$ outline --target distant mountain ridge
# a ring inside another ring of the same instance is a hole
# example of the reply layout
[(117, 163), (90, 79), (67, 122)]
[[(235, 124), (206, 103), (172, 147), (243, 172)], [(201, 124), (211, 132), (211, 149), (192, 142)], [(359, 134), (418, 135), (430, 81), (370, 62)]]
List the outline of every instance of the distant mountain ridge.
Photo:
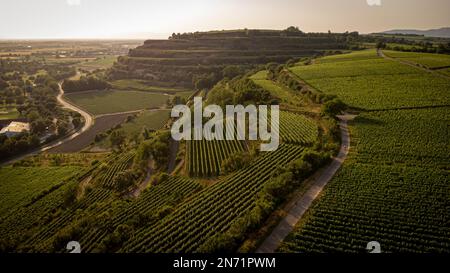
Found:
[(405, 29), (399, 29), (391, 30), (383, 32), (381, 33), (388, 34), (397, 34), (418, 35), (422, 35), (428, 37), (435, 37), (450, 38), (450, 27), (442, 27), (444, 28), (425, 30)]

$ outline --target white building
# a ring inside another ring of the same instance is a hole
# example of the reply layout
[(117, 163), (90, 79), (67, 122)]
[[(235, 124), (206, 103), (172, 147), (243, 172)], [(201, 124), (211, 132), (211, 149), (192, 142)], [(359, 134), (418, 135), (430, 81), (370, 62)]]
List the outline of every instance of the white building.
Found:
[(30, 130), (30, 125), (29, 123), (17, 122), (12, 122), (7, 126), (5, 127), (0, 130), (0, 134), (4, 134), (8, 137), (12, 137), (17, 135), (23, 132), (29, 132)]

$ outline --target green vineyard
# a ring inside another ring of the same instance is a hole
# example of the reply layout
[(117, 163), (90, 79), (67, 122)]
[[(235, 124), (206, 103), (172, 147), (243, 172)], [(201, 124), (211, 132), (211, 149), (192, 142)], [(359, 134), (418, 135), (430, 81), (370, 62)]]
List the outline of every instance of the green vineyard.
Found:
[(122, 155), (117, 158), (114, 159), (107, 163), (107, 168), (105, 172), (104, 169), (100, 175), (99, 174), (98, 180), (99, 184), (103, 187), (108, 188), (112, 188), (114, 187), (113, 182), (115, 176), (120, 172), (125, 170), (129, 167), (133, 160), (135, 154), (133, 153), (127, 153), (123, 155)]
[(318, 136), (318, 127), (314, 120), (309, 119), (302, 115), (297, 114), (285, 111), (280, 111), (279, 124), (280, 137), (281, 141), (287, 143), (300, 144), (305, 145), (310, 144), (316, 141)]
[(259, 160), (250, 166), (230, 176), (207, 188), (185, 203), (161, 222), (144, 228), (135, 234), (122, 248), (120, 252), (171, 252), (175, 253), (196, 252), (209, 240), (228, 230), (236, 219), (245, 215), (254, 207), (258, 194), (269, 179), (278, 166), (282, 166), (299, 157), (304, 148), (285, 144), (280, 146), (277, 151), (264, 154)]
[(192, 180), (180, 177), (169, 177), (163, 181), (160, 181), (158, 184), (149, 186), (142, 194), (139, 198), (131, 202), (119, 210), (116, 210), (104, 224), (92, 228), (80, 238), (80, 242), (85, 248), (85, 252), (95, 252), (100, 250), (104, 247), (105, 238), (119, 226), (128, 223), (130, 227), (137, 230), (141, 229), (140, 225), (152, 225), (163, 217), (159, 215), (162, 209), (169, 207), (170, 208), (174, 207), (176, 204), (197, 191), (201, 190), (202, 186), (196, 182)]
[[(449, 107), (441, 104), (448, 104), (450, 81), (420, 70), (413, 74), (374, 76), (366, 76), (363, 67), (360, 74), (351, 78), (331, 79), (324, 75), (322, 79), (314, 79), (315, 86), (325, 92), (333, 91), (340, 97), (358, 106), (386, 109), (403, 106), (409, 109), (402, 109), (362, 112), (350, 124), (351, 137), (352, 141), (350, 154), (341, 169), (329, 183), (320, 197), (311, 207), (279, 249), (280, 252), (347, 252), (360, 253), (365, 252), (367, 243), (371, 241), (379, 241), (383, 252), (434, 253), (450, 252), (450, 215), (448, 211), (450, 202), (449, 149), (449, 128), (450, 120)], [(347, 58), (346, 62), (357, 71), (361, 61), (353, 62)], [(398, 63), (391, 61), (395, 68)], [(371, 99), (377, 97), (376, 101)]]

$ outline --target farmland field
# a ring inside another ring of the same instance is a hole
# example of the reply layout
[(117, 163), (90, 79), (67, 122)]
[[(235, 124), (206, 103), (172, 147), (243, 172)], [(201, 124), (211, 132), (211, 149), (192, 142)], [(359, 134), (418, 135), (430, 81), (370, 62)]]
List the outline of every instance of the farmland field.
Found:
[(124, 79), (126, 80), (116, 80), (112, 82), (112, 84), (115, 89), (126, 90), (136, 90), (141, 91), (158, 92), (163, 93), (174, 94), (180, 92), (184, 92), (188, 91), (187, 89), (175, 88), (167, 87), (163, 87), (147, 85), (145, 81), (128, 79)]
[(450, 66), (450, 55), (439, 54), (425, 53), (405, 52), (393, 51), (385, 50), (384, 52), (387, 56), (400, 59), (401, 60), (423, 65), (429, 68), (434, 69), (432, 68), (446, 67)]
[[(279, 249), (280, 252), (364, 252), (367, 242), (375, 240), (380, 243), (384, 252), (447, 252), (450, 248), (450, 235), (448, 206), (450, 202), (449, 149), (449, 133), (450, 116), (449, 107), (449, 81), (436, 76), (418, 72), (411, 74), (392, 74), (381, 76), (368, 76), (363, 66), (359, 75), (334, 79), (325, 78), (308, 81), (321, 91), (334, 93), (351, 105), (371, 109), (386, 109), (400, 107), (409, 107), (409, 109), (366, 112), (361, 112), (350, 124), (352, 147), (348, 158), (339, 172), (329, 183), (322, 194), (314, 203)], [(355, 71), (359, 70), (360, 61), (353, 62)], [(301, 76), (301, 68), (296, 71)], [(444, 105), (438, 108), (432, 106)]]
[(98, 57), (94, 60), (84, 61), (77, 65), (77, 67), (90, 71), (90, 70), (101, 69), (107, 68), (112, 66), (117, 59), (117, 56), (101, 56), (103, 57)]
[(77, 173), (80, 168), (71, 166), (69, 167), (18, 167), (0, 168), (0, 172), (0, 197), (0, 214), (3, 215), (10, 213), (15, 209), (28, 203), (36, 196), (42, 192), (62, 183), (66, 179)]
[(272, 81), (266, 79), (267, 75), (267, 71), (260, 71), (252, 76), (251, 78), (254, 82), (256, 84), (268, 91), (276, 97), (280, 99), (281, 103), (288, 104), (292, 104), (296, 106), (301, 106), (303, 101), (302, 98), (296, 95), (293, 91), (286, 87)]
[(159, 223), (144, 227), (126, 242), (121, 250), (123, 252), (198, 252), (223, 233), (230, 229), (239, 217), (243, 217), (254, 208), (256, 200), (265, 183), (270, 179), (270, 174), (274, 172), (277, 166), (285, 164), (299, 157), (304, 148), (297, 146), (281, 145), (277, 151), (268, 153), (248, 167), (226, 178), (207, 188), (190, 200), (186, 202), (172, 214), (165, 218)]
[(236, 140), (216, 140), (212, 141), (202, 140), (194, 140), (190, 141), (187, 141), (187, 171), (190, 176), (218, 176), (221, 172), (221, 163), (232, 154), (238, 152), (246, 151), (246, 146), (245, 142)]
[(137, 91), (120, 91), (114, 90), (108, 91), (92, 91), (73, 93), (65, 95), (70, 101), (94, 115), (122, 112), (140, 110), (152, 108), (158, 108), (164, 106), (169, 97), (161, 94), (155, 94)]
[[(307, 66), (299, 66), (290, 69), (298, 76), (303, 79), (310, 85), (326, 94), (338, 95), (345, 103), (352, 107), (374, 110), (379, 109), (390, 109), (414, 107), (437, 106), (450, 105), (450, 96), (447, 94), (450, 87), (450, 81), (439, 77), (436, 77), (416, 68), (405, 65), (392, 61), (374, 58), (370, 55), (369, 60), (363, 60), (359, 54), (355, 53), (338, 55), (342, 58), (327, 63)], [(353, 61), (348, 61), (353, 58), (353, 54), (356, 54), (357, 59)], [(375, 54), (374, 50), (367, 53)], [(339, 61), (347, 55), (344, 61)]]

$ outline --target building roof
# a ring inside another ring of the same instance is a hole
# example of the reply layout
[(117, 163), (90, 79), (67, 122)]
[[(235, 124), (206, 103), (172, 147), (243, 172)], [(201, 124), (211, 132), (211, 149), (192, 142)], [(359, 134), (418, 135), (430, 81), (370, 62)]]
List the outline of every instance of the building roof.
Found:
[(9, 133), (20, 133), (24, 131), (28, 131), (30, 130), (30, 126), (29, 123), (17, 122), (12, 122), (7, 126), (5, 127), (0, 130), (0, 134)]

